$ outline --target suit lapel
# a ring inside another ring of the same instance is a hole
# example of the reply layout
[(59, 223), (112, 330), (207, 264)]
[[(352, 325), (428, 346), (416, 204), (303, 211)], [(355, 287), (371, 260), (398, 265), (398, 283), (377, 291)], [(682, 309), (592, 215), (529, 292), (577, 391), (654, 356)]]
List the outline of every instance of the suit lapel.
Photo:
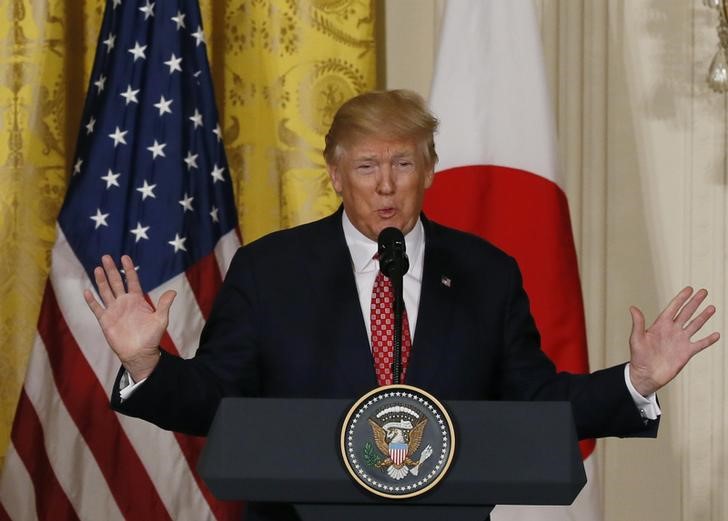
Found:
[(451, 314), (455, 306), (455, 295), (459, 281), (455, 280), (450, 261), (450, 255), (442, 243), (436, 226), (429, 222), (423, 215), (422, 219), (425, 230), (425, 252), (420, 300), (414, 342), (410, 359), (406, 383), (427, 389), (433, 387), (438, 377), (438, 369), (444, 367), (442, 360), (446, 353), (448, 338), (448, 326), (451, 322)]
[(371, 352), (359, 301), (352, 265), (351, 257), (343, 234), (341, 209), (325, 221), (325, 230), (321, 237), (317, 239), (317, 247), (313, 249), (314, 257), (309, 273), (311, 278), (312, 303), (319, 299), (325, 299), (324, 308), (329, 319), (319, 340), (331, 350), (332, 383), (342, 395), (357, 396), (376, 386), (376, 380)]

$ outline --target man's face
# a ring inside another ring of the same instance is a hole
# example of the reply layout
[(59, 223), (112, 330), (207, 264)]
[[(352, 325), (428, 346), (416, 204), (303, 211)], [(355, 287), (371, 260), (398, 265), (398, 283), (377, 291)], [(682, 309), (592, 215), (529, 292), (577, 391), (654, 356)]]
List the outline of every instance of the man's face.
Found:
[(387, 227), (396, 227), (406, 234), (413, 228), (417, 221), (422, 207), (424, 190), (432, 184), (434, 174), (432, 168), (427, 166), (415, 141), (394, 141), (372, 137), (361, 139), (346, 149), (336, 164), (327, 166), (334, 189), (342, 196), (344, 208), (352, 224), (367, 237), (376, 241), (380, 232)]

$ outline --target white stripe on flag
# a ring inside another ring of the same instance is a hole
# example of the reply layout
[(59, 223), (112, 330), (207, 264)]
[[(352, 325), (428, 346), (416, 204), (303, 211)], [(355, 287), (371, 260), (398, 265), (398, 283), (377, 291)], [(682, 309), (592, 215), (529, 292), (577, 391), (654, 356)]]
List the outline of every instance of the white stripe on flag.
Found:
[(3, 471), (0, 475), (0, 503), (12, 520), (37, 521), (34, 487), (29, 474), (11, 442), (6, 452)]
[[(83, 300), (83, 290), (88, 289), (95, 293), (94, 287), (69, 245), (61, 228), (57, 226), (57, 239), (52, 251), (51, 271), (49, 277), (60, 310), (80, 349), (92, 368), (96, 376), (107, 391), (111, 389), (120, 364), (117, 358), (110, 349), (96, 319)], [(96, 298), (101, 301), (97, 294)]]
[[(143, 421), (117, 414), (121, 424), (156, 488), (166, 508), (175, 519), (205, 519), (213, 517), (208, 504), (194, 478), (174, 434)], [(95, 318), (82, 300), (83, 289), (93, 289), (91, 282), (66, 241), (62, 231), (58, 228), (58, 239), (54, 248), (50, 278), (60, 308), (72, 334), (87, 361), (105, 389), (109, 393), (120, 364), (108, 345)]]
[(235, 230), (232, 230), (220, 238), (214, 249), (216, 260), (223, 280), (228, 269), (233, 257), (240, 246), (240, 242)]
[(81, 512), (90, 519), (120, 520), (124, 519), (93, 455), (89, 449), (59, 395), (56, 387), (46, 349), (40, 336), (36, 336), (30, 360), (25, 386), (26, 392), (43, 428), (46, 451), (53, 471), (59, 483), (76, 512)]

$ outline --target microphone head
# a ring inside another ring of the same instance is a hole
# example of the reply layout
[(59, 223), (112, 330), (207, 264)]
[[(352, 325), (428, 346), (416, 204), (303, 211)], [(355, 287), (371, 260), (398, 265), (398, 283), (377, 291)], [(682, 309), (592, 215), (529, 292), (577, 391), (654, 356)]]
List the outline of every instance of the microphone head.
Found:
[(391, 278), (396, 274), (403, 276), (407, 271), (409, 267), (409, 262), (406, 253), (406, 246), (403, 233), (398, 229), (394, 227), (388, 227), (381, 231), (378, 237), (378, 249), (380, 269), (384, 275)]

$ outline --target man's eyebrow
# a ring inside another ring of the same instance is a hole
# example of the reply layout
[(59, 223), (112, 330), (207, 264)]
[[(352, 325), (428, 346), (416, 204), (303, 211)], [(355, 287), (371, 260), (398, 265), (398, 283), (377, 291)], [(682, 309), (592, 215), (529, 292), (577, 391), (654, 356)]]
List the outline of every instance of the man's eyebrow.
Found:
[(376, 160), (376, 155), (372, 154), (364, 154), (356, 156), (352, 159), (355, 161), (371, 161)]
[(392, 157), (396, 158), (405, 157), (411, 157), (415, 155), (414, 151), (406, 150), (402, 150), (404, 151), (398, 151), (392, 154)]

